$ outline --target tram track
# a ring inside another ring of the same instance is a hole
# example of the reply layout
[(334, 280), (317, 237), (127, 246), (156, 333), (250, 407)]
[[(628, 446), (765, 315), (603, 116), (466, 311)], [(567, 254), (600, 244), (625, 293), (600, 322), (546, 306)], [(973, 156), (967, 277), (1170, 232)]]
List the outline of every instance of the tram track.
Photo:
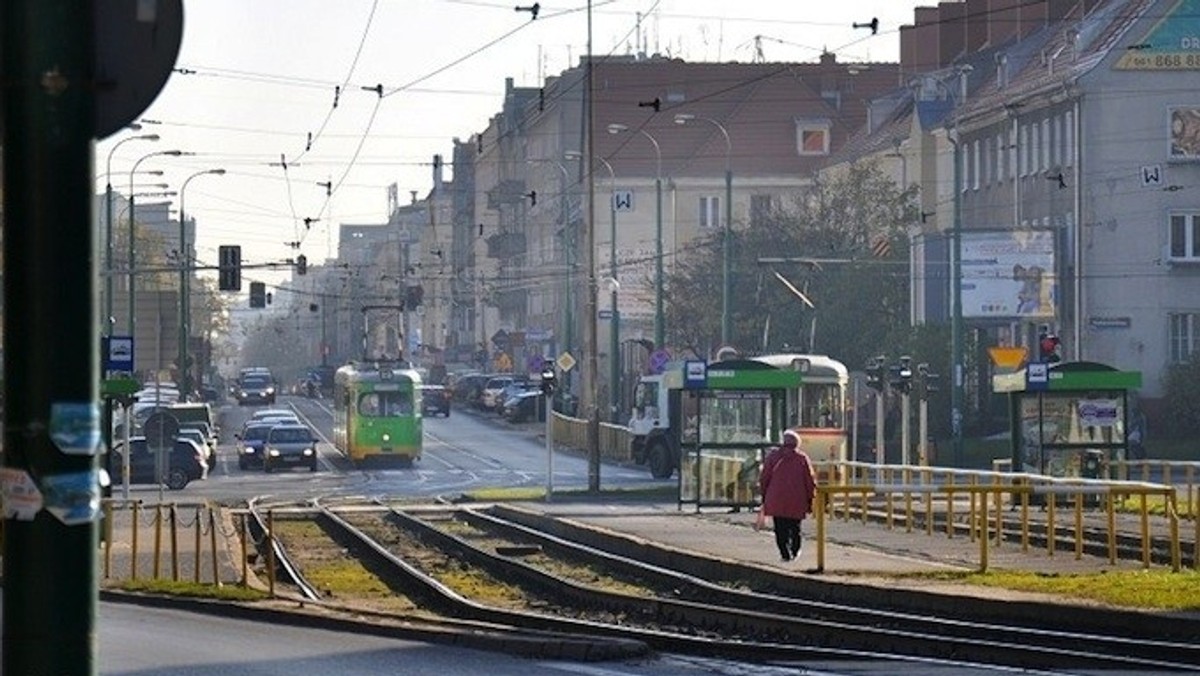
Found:
[[(1188, 670), (1200, 661), (1200, 649), (1190, 643), (981, 623), (805, 599), (779, 580), (765, 580), (748, 570), (711, 574), (729, 562), (690, 562), (676, 553), (669, 565), (661, 565), (651, 556), (628, 556), (591, 538), (563, 536), (568, 527), (547, 528), (530, 525), (530, 515), (507, 509), (368, 510), (339, 507), (309, 512), (334, 541), (398, 592), (405, 594), (425, 609), (445, 616), (535, 629), (639, 640), (659, 650), (755, 661), (893, 658), (897, 656), (1038, 669), (1137, 669)], [(446, 571), (476, 571), (517, 591), (500, 603), (487, 603), (458, 594), (446, 581)], [(553, 567), (534, 562), (532, 554), (552, 560)]]

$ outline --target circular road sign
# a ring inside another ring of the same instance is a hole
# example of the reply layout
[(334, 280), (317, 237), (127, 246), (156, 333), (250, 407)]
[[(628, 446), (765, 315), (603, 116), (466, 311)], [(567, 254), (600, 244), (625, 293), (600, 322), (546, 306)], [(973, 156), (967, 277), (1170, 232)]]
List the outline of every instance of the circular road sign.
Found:
[(175, 416), (163, 411), (152, 413), (143, 425), (143, 431), (149, 447), (156, 450), (169, 448), (179, 431), (179, 423)]

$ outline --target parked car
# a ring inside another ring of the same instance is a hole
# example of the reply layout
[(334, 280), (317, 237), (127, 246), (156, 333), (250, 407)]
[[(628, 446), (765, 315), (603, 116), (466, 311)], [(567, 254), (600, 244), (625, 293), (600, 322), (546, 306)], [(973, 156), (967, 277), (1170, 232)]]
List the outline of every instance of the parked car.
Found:
[(282, 466), (295, 465), (306, 465), (312, 473), (318, 469), (317, 440), (307, 426), (300, 424), (279, 424), (271, 428), (264, 443), (263, 458), (264, 471), (269, 473)]
[(513, 383), (515, 379), (510, 375), (496, 376), (489, 379), (482, 390), (479, 403), (480, 408), (487, 411), (499, 411), (499, 407), (504, 403), (500, 397), (504, 388)]
[(453, 398), (461, 404), (474, 407), (479, 407), (479, 401), (483, 388), (492, 376), (481, 373), (469, 373), (458, 376), (455, 380), (453, 386)]
[(439, 414), (445, 417), (449, 417), (450, 413), (451, 397), (451, 392), (441, 385), (429, 385), (423, 384), (421, 387), (422, 415), (429, 415)]
[[(130, 439), (131, 452), (129, 458), (131, 484), (163, 483), (172, 490), (182, 490), (189, 482), (206, 478), (208, 469), (205, 458), (207, 453), (202, 444), (186, 438), (176, 438), (171, 448), (161, 457), (161, 474), (156, 474), (157, 459), (145, 437), (135, 437)], [(120, 484), (123, 475), (124, 441), (115, 444), (111, 456), (110, 473), (114, 484)]]
[(210, 469), (216, 466), (216, 457), (215, 448), (209, 444), (208, 440), (200, 429), (193, 427), (180, 427), (176, 437), (192, 440), (199, 444), (206, 454), (205, 459), (207, 465)]
[(263, 467), (263, 448), (270, 430), (276, 425), (269, 422), (251, 423), (239, 433), (234, 435), (237, 440), (238, 465), (240, 469), (244, 470), (254, 467)]
[(545, 421), (545, 397), (539, 389), (534, 390), (525, 390), (509, 398), (503, 406), (503, 416), (511, 422), (517, 423), (531, 421)]

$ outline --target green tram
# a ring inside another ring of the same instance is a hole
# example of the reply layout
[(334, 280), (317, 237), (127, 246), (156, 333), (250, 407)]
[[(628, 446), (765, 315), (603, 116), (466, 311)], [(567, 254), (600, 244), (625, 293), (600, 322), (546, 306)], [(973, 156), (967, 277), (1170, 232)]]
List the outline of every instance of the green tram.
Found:
[(421, 378), (417, 371), (382, 362), (350, 363), (338, 369), (334, 378), (334, 422), (333, 429), (335, 446), (356, 465), (380, 463), (409, 466), (421, 457), (423, 432), (420, 399)]

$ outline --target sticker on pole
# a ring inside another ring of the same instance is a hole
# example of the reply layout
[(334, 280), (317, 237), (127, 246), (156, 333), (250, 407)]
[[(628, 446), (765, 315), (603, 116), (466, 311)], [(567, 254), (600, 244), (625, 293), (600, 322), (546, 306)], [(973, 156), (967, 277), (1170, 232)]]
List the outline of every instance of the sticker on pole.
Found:
[(88, 471), (45, 476), (42, 481), (45, 509), (66, 526), (89, 524), (96, 521), (100, 512), (101, 496), (99, 471), (94, 469)]
[(56, 403), (51, 405), (50, 428), (50, 437), (55, 446), (63, 453), (69, 455), (96, 455), (100, 442), (100, 409), (95, 403)]
[(43, 506), (43, 500), (42, 495), (31, 475), (22, 469), (10, 467), (2, 467), (0, 471), (0, 502), (3, 506), (3, 518), (8, 519), (14, 518), (21, 521), (32, 521)]

